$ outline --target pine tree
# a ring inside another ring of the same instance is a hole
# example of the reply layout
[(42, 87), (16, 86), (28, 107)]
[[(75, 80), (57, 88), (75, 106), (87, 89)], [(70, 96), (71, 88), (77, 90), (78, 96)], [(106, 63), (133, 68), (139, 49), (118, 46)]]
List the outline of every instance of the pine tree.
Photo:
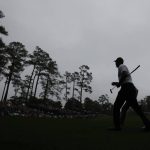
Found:
[(92, 73), (90, 72), (88, 72), (90, 68), (86, 65), (83, 65), (79, 67), (80, 72), (79, 73), (79, 79), (77, 83), (77, 86), (80, 88), (79, 95), (80, 102), (82, 103), (82, 99), (83, 91), (87, 92), (92, 93), (92, 89), (90, 85), (90, 84), (92, 80)]
[(15, 78), (15, 75), (23, 71), (24, 69), (24, 64), (27, 54), (27, 50), (26, 50), (24, 45), (22, 43), (18, 42), (12, 42), (8, 45), (7, 50), (7, 52), (9, 63), (10, 64), (7, 69), (7, 76), (6, 76), (8, 80), (5, 94), (4, 99), (5, 102), (7, 100), (7, 96), (8, 94), (9, 88), (12, 78)]

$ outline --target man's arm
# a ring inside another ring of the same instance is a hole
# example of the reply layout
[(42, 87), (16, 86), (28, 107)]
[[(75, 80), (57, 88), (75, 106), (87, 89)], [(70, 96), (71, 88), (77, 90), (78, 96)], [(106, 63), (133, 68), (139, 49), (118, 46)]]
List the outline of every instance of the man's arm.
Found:
[(120, 81), (118, 82), (112, 82), (112, 85), (118, 87), (122, 86), (121, 85), (128, 75), (129, 74), (125, 71), (123, 71), (121, 77)]

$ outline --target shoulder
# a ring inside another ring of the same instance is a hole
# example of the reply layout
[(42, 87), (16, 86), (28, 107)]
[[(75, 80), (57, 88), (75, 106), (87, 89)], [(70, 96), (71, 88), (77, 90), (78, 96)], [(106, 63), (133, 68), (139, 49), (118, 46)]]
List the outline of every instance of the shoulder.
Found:
[(128, 71), (128, 69), (126, 65), (122, 64), (121, 64), (118, 69), (121, 71)]

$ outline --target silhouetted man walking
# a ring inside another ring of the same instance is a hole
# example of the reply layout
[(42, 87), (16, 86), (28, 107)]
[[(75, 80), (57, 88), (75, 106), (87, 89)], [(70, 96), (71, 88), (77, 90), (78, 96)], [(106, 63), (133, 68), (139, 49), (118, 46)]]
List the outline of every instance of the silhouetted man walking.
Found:
[[(120, 91), (119, 91), (116, 99), (114, 104), (113, 115), (114, 124), (115, 128), (111, 129), (117, 131), (121, 130), (121, 124), (124, 120), (125, 118), (125, 114), (128, 108), (131, 106), (135, 112), (139, 115), (143, 122), (145, 126), (145, 129), (143, 130), (147, 131), (150, 130), (150, 123), (148, 119), (146, 118), (144, 114), (141, 110), (140, 106), (138, 105), (137, 98), (137, 90), (134, 85), (132, 81), (131, 75), (130, 74), (126, 65), (123, 64), (124, 62), (123, 58), (119, 57), (115, 60), (116, 67), (118, 68), (118, 76), (119, 82), (112, 82), (113, 87), (114, 86), (121, 87)], [(120, 117), (120, 110), (123, 105), (122, 112), (123, 110), (122, 115), (124, 116)], [(126, 104), (123, 106), (124, 102)]]

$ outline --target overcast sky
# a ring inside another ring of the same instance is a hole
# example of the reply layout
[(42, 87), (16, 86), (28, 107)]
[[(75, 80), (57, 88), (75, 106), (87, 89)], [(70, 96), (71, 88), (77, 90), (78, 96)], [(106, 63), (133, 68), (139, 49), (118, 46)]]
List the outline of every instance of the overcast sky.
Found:
[(1, 24), (5, 26), (9, 34), (9, 36), (3, 38), (6, 43), (17, 41), (21, 42), (25, 45), (29, 52), (32, 52), (36, 46), (40, 46), (43, 50), (47, 51), (50, 55), (57, 63), (62, 74), (66, 71), (75, 72), (73, 71), (78, 71), (78, 67), (85, 64), (89, 66), (90, 70), (93, 74), (93, 83), (92, 81), (93, 93), (90, 95), (83, 94), (97, 100), (99, 96), (103, 94), (108, 94), (113, 103), (118, 90), (117, 88), (112, 96), (109, 91), (112, 81), (117, 81), (117, 69), (113, 61), (119, 56), (123, 57), (130, 71), (136, 67), (136, 66), (141, 65), (140, 69), (135, 72), (132, 76), (133, 80), (139, 91), (138, 100), (150, 94), (150, 0), (0, 0), (0, 8), (5, 15), (5, 19), (1, 19)]

